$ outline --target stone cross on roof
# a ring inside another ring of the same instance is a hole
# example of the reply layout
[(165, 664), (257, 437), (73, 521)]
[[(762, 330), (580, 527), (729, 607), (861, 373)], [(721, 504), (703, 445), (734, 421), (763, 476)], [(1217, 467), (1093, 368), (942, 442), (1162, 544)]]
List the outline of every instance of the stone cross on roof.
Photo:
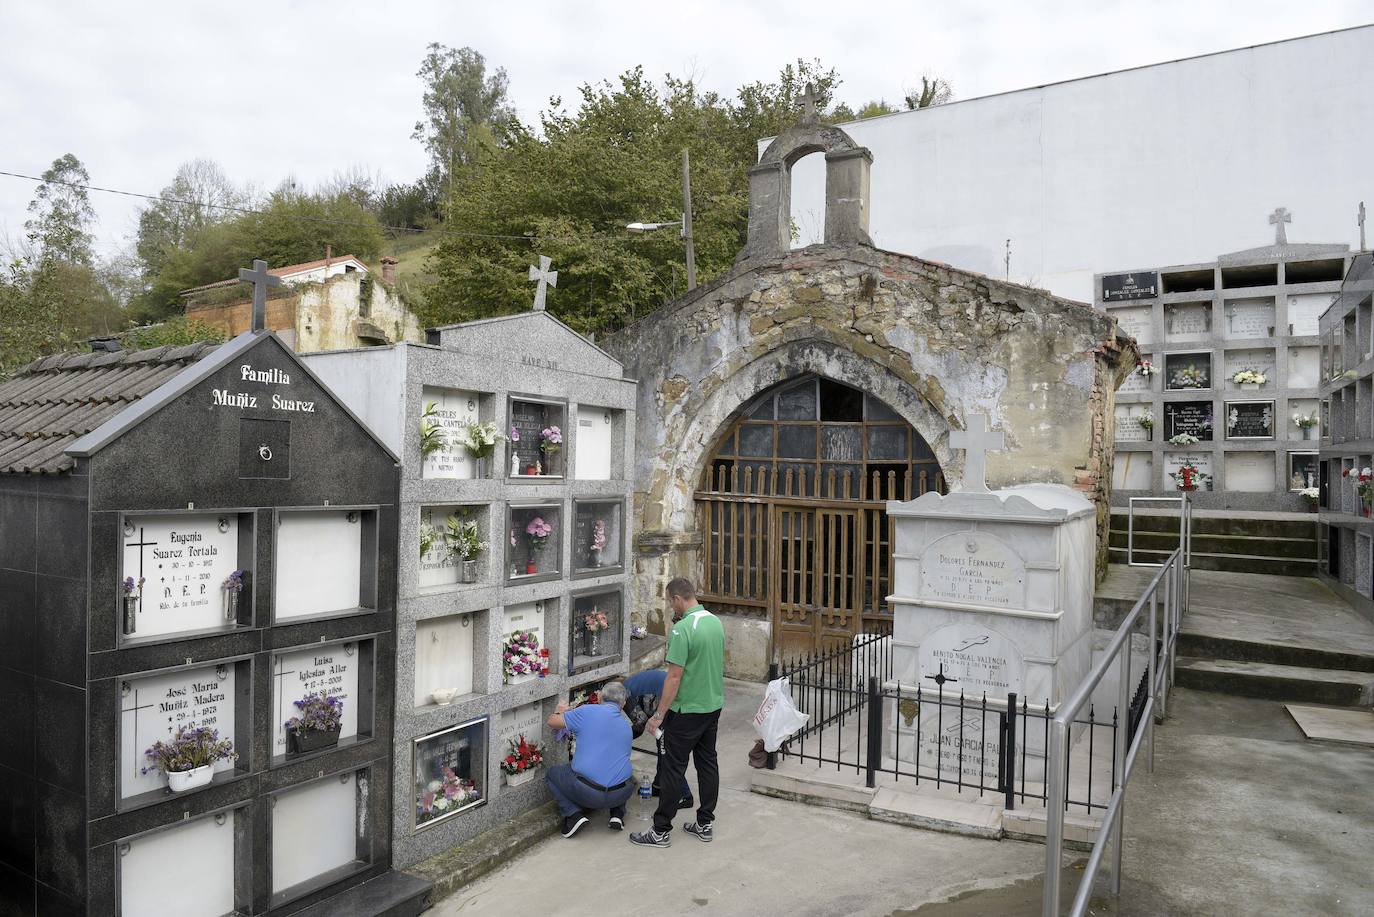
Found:
[(1291, 216), (1285, 207), (1278, 207), (1268, 218), (1269, 223), (1276, 226), (1276, 237), (1275, 242), (1279, 245), (1287, 244), (1285, 223), (1291, 223)]
[(253, 285), (251, 330), (257, 331), (265, 329), (265, 316), (267, 287), (280, 286), (283, 282), (281, 278), (269, 273), (265, 260), (254, 260), (252, 269), (239, 269), (239, 280)]
[(803, 113), (801, 119), (801, 123), (806, 124), (818, 122), (818, 115), (816, 107), (817, 97), (812, 83), (807, 83), (802, 97), (803, 107)]
[(528, 277), (531, 282), (538, 282), (533, 307), (534, 311), (545, 311), (546, 290), (547, 286), (557, 287), (558, 272), (549, 270), (551, 263), (551, 259), (545, 256), (539, 256), (539, 267), (530, 266)]
[(965, 464), (963, 482), (958, 491), (985, 493), (989, 492), (985, 477), (985, 452), (1003, 449), (1005, 435), (999, 431), (990, 431), (987, 427), (987, 416), (982, 414), (970, 414), (966, 420), (966, 431), (952, 431), (950, 438), (951, 448), (965, 450)]

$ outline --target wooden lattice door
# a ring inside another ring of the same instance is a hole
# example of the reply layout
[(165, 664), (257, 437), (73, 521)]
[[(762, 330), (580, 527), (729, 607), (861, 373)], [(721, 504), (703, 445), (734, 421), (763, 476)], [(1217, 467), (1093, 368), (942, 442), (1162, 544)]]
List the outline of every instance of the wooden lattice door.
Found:
[(773, 579), (770, 590), (775, 651), (784, 657), (851, 642), (862, 626), (863, 577), (861, 561), (863, 540), (862, 517), (858, 510), (775, 503), (772, 522), (774, 558), (772, 563)]

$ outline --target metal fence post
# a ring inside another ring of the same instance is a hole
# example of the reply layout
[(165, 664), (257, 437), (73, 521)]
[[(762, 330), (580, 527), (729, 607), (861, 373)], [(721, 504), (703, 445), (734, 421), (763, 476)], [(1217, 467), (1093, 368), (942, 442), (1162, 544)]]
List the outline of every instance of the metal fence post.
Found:
[[(769, 664), (768, 677), (769, 683), (781, 677), (780, 666), (776, 661)], [(770, 770), (776, 769), (777, 761), (777, 752), (767, 752), (766, 763), (766, 768)]]
[(875, 676), (869, 676), (867, 684), (867, 725), (868, 733), (867, 740), (866, 785), (870, 789), (876, 787), (876, 773), (880, 762), (882, 749), (882, 696), (879, 689), (879, 679)]
[(1014, 790), (1016, 770), (1016, 713), (1017, 694), (1013, 692), (1007, 696), (1007, 710), (1003, 720), (1006, 729), (1003, 747), (1005, 765), (1003, 770), (1005, 781), (1005, 809), (1011, 812), (1014, 808)]
[[(1113, 895), (1119, 896), (1121, 887), (1121, 874), (1124, 833), (1124, 798), (1127, 778), (1126, 765), (1130, 729), (1118, 729), (1115, 736), (1117, 760), (1121, 762), (1122, 771), (1120, 784), (1122, 795), (1122, 804), (1117, 813), (1113, 842), (1113, 861), (1111, 887)], [(1130, 644), (1129, 639), (1120, 650), (1121, 667), (1118, 703), (1121, 710), (1125, 710), (1128, 723), (1130, 718), (1130, 701), (1131, 697), (1130, 682), (1131, 661)]]

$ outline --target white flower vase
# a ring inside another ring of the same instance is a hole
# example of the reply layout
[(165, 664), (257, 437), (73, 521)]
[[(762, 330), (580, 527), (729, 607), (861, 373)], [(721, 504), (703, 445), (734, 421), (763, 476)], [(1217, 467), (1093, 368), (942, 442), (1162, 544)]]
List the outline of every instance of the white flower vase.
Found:
[(505, 774), (505, 781), (508, 787), (518, 787), (533, 781), (537, 774), (537, 768), (532, 768), (516, 774)]
[(213, 765), (204, 765), (187, 771), (171, 772), (166, 773), (169, 789), (175, 793), (181, 793), (207, 785), (211, 782), (213, 771)]
[(1250, 383), (1240, 383), (1240, 389), (1247, 391), (1258, 391), (1261, 386), (1259, 383), (1248, 382)]
[(1306, 441), (1312, 441), (1317, 439), (1317, 428), (1314, 426), (1310, 426), (1302, 428), (1302, 439)]
[(477, 561), (475, 560), (462, 560), (460, 564), (460, 584), (474, 584), (477, 580)]

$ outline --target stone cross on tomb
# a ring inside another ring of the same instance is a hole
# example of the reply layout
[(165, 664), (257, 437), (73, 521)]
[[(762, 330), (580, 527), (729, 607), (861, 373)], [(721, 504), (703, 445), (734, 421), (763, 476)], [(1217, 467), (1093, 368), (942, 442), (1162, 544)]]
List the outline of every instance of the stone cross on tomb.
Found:
[(805, 124), (814, 123), (818, 120), (818, 115), (816, 105), (817, 99), (813, 84), (807, 83), (802, 97), (803, 107), (801, 122)]
[(265, 329), (265, 316), (267, 292), (268, 287), (280, 286), (283, 282), (281, 278), (268, 273), (266, 261), (254, 260), (252, 269), (239, 269), (239, 280), (253, 285), (252, 309), (252, 320), (251, 329), (256, 331)]
[(987, 426), (987, 416), (982, 414), (970, 414), (966, 420), (966, 430), (952, 432), (950, 436), (951, 448), (965, 450), (965, 465), (963, 481), (959, 491), (985, 493), (989, 492), (985, 478), (985, 452), (1003, 449), (1005, 435), (999, 431), (990, 431)]
[(1286, 224), (1291, 222), (1291, 216), (1285, 207), (1278, 207), (1268, 218), (1268, 222), (1276, 227), (1276, 236), (1275, 243), (1279, 245), (1287, 244), (1286, 231), (1285, 223)]
[(533, 307), (533, 311), (544, 311), (547, 287), (552, 286), (556, 288), (557, 284), (558, 272), (549, 270), (551, 263), (551, 259), (545, 256), (539, 256), (539, 267), (530, 266), (528, 277), (530, 282), (537, 282), (536, 292)]

